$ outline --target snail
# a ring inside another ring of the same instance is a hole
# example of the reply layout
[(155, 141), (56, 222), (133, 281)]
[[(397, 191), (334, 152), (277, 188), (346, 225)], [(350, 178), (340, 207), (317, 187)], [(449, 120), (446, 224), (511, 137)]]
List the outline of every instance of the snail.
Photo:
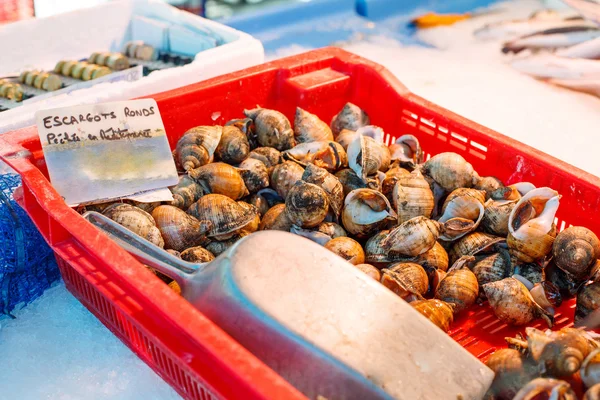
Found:
[(388, 235), (381, 241), (381, 247), (386, 251), (391, 251), (410, 256), (416, 256), (424, 253), (432, 248), (440, 235), (441, 225), (436, 221), (431, 220), (425, 217), (420, 216), (411, 219), (399, 225), (390, 231)]
[(600, 349), (595, 349), (587, 355), (582, 364), (580, 370), (581, 381), (582, 380), (586, 387), (591, 388), (596, 385), (600, 384)]
[(496, 253), (476, 258), (477, 260), (472, 270), (476, 277), (479, 285), (482, 286), (489, 283), (501, 280), (508, 276), (511, 268), (511, 263), (509, 254), (504, 250), (503, 250)]
[(329, 126), (315, 115), (298, 107), (296, 109), (294, 125), (294, 134), (297, 143), (301, 143), (317, 141), (333, 141), (333, 134)]
[(326, 192), (318, 186), (313, 184), (302, 181), (298, 181), (289, 191), (285, 203), (285, 211), (289, 220), (295, 225), (304, 228), (310, 228), (318, 226), (326, 217), (329, 206), (329, 200)]
[(208, 244), (207, 244), (205, 248), (216, 257), (223, 253), (237, 242), (241, 238), (238, 236), (234, 236), (229, 239), (224, 240), (220, 241), (212, 241)]
[(479, 286), (476, 277), (473, 272), (466, 266), (474, 261), (474, 257), (470, 256), (466, 256), (461, 258), (452, 266), (447, 274), (440, 282), (434, 297), (448, 303), (454, 304), (454, 311), (456, 314), (465, 310), (474, 304), (479, 294)]
[(396, 203), (394, 202), (393, 197), (394, 188), (402, 176), (411, 175), (409, 171), (401, 167), (397, 164), (392, 164), (386, 173), (384, 178), (381, 183), (381, 191), (388, 199), (395, 209), (397, 209)]
[(347, 169), (342, 169), (335, 174), (338, 179), (342, 185), (345, 198), (351, 191), (358, 189), (367, 188), (367, 186), (362, 180), (352, 169), (346, 168)]
[(580, 288), (585, 284), (586, 280), (580, 281), (575, 279), (570, 275), (565, 272), (556, 266), (553, 260), (551, 260), (544, 269), (545, 276), (545, 280), (552, 282), (555, 286), (559, 288), (560, 292), (568, 297), (575, 296)]
[(305, 169), (302, 178), (303, 181), (317, 185), (325, 191), (328, 197), (330, 207), (336, 216), (336, 217), (340, 215), (344, 201), (344, 196), (342, 184), (340, 182), (337, 178), (326, 170), (310, 163)]
[(294, 145), (294, 135), (289, 120), (279, 111), (261, 108), (260, 107), (252, 110), (244, 110), (244, 114), (253, 120), (258, 143), (262, 146), (268, 147), (272, 147), (280, 151), (291, 149)]
[(495, 396), (502, 399), (513, 399), (517, 392), (523, 387), (535, 376), (533, 371), (527, 360), (519, 351), (509, 348), (504, 348), (494, 352), (486, 362), (486, 366), (492, 370), (496, 375), (490, 389), (490, 393)]
[(463, 157), (455, 153), (441, 153), (432, 157), (422, 165), (422, 170), (423, 174), (429, 176), (445, 190), (449, 192), (459, 188), (469, 188), (473, 186), (474, 180), (478, 178), (471, 164), (466, 161)]
[(487, 201), (492, 198), (493, 193), (501, 191), (505, 188), (504, 184), (497, 178), (492, 176), (488, 176), (486, 177), (481, 177), (475, 180), (473, 187), (474, 189), (481, 190), (485, 191), (486, 195), (485, 197)]
[(354, 265), (364, 264), (365, 259), (365, 255), (363, 250), (360, 244), (356, 241), (348, 237), (338, 237), (327, 242), (324, 247)]
[(240, 173), (235, 168), (228, 164), (221, 162), (214, 162), (189, 171), (188, 174), (193, 179), (208, 193), (225, 195), (236, 201), (249, 194), (248, 190)]
[(381, 128), (370, 125), (362, 127), (355, 131), (350, 130), (346, 129), (342, 130), (337, 136), (335, 140), (338, 143), (347, 151), (349, 145), (360, 135), (367, 136), (373, 139), (379, 143), (383, 143), (385, 134)]
[(485, 231), (498, 236), (502, 236), (506, 237), (508, 234), (508, 223), (510, 215), (518, 200), (500, 200), (488, 199), (484, 205), (485, 210), (481, 225)]
[(355, 267), (372, 278), (378, 282), (379, 282), (381, 278), (381, 274), (379, 270), (377, 268), (370, 264), (357, 264), (359, 265), (355, 265)]
[(419, 299), (423, 299), (423, 295), (428, 292), (429, 284), (428, 277), (426, 272), (420, 265), (412, 263), (398, 263), (392, 265), (388, 268), (382, 270), (381, 283), (386, 287), (404, 299), (409, 302)]
[(539, 305), (534, 300), (531, 294), (525, 285), (521, 282), (513, 277), (509, 277), (501, 280), (485, 284), (481, 287), (495, 315), (502, 321), (510, 325), (516, 325), (518, 326), (527, 324), (539, 317), (543, 318), (550, 328), (553, 324), (553, 319), (551, 315)]
[(514, 266), (512, 273), (514, 275), (518, 275), (522, 277), (528, 281), (533, 285), (541, 282), (545, 280), (545, 273), (544, 268), (540, 265), (536, 263), (522, 263)]
[(253, 124), (253, 120), (249, 118), (245, 118), (241, 119), (234, 119), (227, 122), (224, 126), (233, 126), (239, 129), (246, 137), (250, 147), (250, 149), (254, 149), (258, 147), (258, 141), (254, 130)]
[(389, 167), (391, 160), (389, 150), (383, 143), (380, 143), (367, 136), (359, 135), (352, 141), (348, 147), (347, 156), (349, 168), (353, 170), (363, 181), (368, 184), (369, 176), (376, 174), (378, 170), (385, 172)]
[(333, 172), (348, 165), (348, 160), (347, 155), (343, 148), (337, 143), (333, 141), (317, 141), (313, 142), (302, 143), (282, 153), (282, 157), (287, 160), (295, 161), (304, 167), (311, 163), (327, 170)]
[(591, 268), (596, 261), (600, 256), (600, 242), (597, 236), (593, 232), (586, 228), (578, 226), (573, 226), (564, 230), (557, 235), (553, 245), (552, 251), (553, 259), (557, 267), (561, 269), (572, 276), (577, 280), (583, 280), (590, 276)]
[(212, 228), (212, 223), (208, 221), (200, 221), (178, 208), (168, 205), (161, 205), (153, 210), (152, 215), (163, 239), (165, 248), (175, 250), (181, 252), (188, 248), (205, 244), (207, 240), (206, 236), (207, 232)]
[(454, 313), (452, 305), (441, 300), (435, 299), (430, 299), (426, 300), (416, 300), (410, 303), (411, 306), (445, 332), (449, 330), (454, 318), (453, 313)]
[(270, 208), (279, 203), (284, 203), (285, 200), (274, 190), (270, 188), (266, 188), (258, 191), (250, 196), (247, 200), (248, 202), (256, 207), (259, 212), (261, 217), (267, 212)]
[(189, 171), (209, 163), (213, 160), (213, 156), (222, 136), (223, 128), (219, 126), (198, 126), (189, 130), (181, 137), (177, 143), (174, 155), (176, 160), (185, 171)]
[(587, 317), (590, 313), (594, 311), (600, 307), (600, 282), (594, 282), (582, 287), (579, 291), (577, 295), (575, 315), (575, 321), (578, 322)]
[(538, 399), (567, 400), (577, 400), (577, 397), (569, 384), (565, 381), (547, 378), (535, 378), (518, 391), (513, 400), (533, 400)]
[(594, 386), (588, 387), (590, 388), (586, 391), (582, 400), (600, 400), (600, 384), (595, 384)]
[(545, 187), (532, 190), (522, 197), (511, 212), (509, 219), (509, 234), (507, 238), (507, 243), (512, 255), (523, 262), (531, 262), (541, 259), (551, 252), (556, 233), (556, 228), (554, 224), (554, 218), (559, 205), (560, 197), (557, 192), (549, 188)]
[(227, 125), (223, 127), (221, 139), (216, 149), (215, 153), (220, 160), (229, 164), (239, 164), (248, 157), (250, 150), (250, 145), (246, 135), (238, 128), (234, 125)]
[(566, 328), (546, 334), (534, 328), (526, 328), (526, 332), (528, 336), (528, 347), (533, 358), (538, 364), (539, 370), (547, 376), (558, 377), (569, 377), (575, 373), (582, 367), (584, 360), (594, 349), (595, 344), (578, 329), (570, 328)]
[(440, 235), (440, 239), (449, 241), (458, 239), (477, 228), (483, 217), (484, 213), (483, 203), (485, 196), (484, 192), (473, 189), (460, 188), (453, 191), (447, 198), (442, 207), (442, 216), (437, 220), (444, 225), (444, 232)]
[(274, 167), (282, 162), (282, 158), (281, 154), (278, 150), (271, 147), (258, 147), (253, 150), (249, 153), (248, 158), (255, 159), (262, 162), (267, 168), (269, 176), (272, 174)]
[(325, 234), (329, 236), (333, 239), (339, 237), (344, 237), (348, 235), (342, 226), (336, 223), (330, 222), (324, 222), (317, 227), (317, 231)]
[(285, 200), (290, 189), (297, 181), (301, 180), (304, 170), (301, 166), (291, 161), (286, 161), (275, 166), (270, 178), (271, 186)]
[(404, 260), (409, 261), (406, 256), (397, 252), (384, 250), (380, 243), (389, 235), (389, 230), (382, 230), (370, 237), (366, 242), (364, 247), (365, 253), (366, 261), (370, 263), (386, 263), (400, 261)]
[(493, 251), (496, 246), (504, 242), (505, 238), (498, 237), (481, 232), (476, 231), (468, 234), (456, 241), (448, 252), (451, 264), (453, 263), (461, 257), (467, 255), (474, 255), (491, 251)]
[(260, 224), (260, 215), (258, 210), (255, 206), (243, 201), (239, 201), (238, 204), (243, 208), (253, 213), (254, 217), (249, 223), (245, 225), (236, 232), (240, 235), (243, 236), (256, 232), (259, 228)]
[(437, 291), (441, 282), (447, 274), (445, 271), (438, 269), (426, 269), (427, 274), (429, 279), (429, 283), (428, 296), (433, 297)]
[(156, 225), (154, 218), (148, 213), (134, 206), (123, 203), (115, 203), (106, 208), (103, 212), (104, 215), (109, 218), (160, 248), (164, 248), (164, 240), (159, 229)]
[(170, 188), (173, 195), (173, 200), (171, 205), (185, 210), (204, 195), (204, 190), (200, 185), (187, 175), (180, 175), (178, 184)]
[(412, 165), (416, 165), (421, 163), (423, 159), (423, 152), (417, 138), (412, 135), (402, 135), (394, 143), (389, 146), (392, 161), (399, 161), (402, 163), (407, 163)]
[(427, 270), (433, 269), (434, 270), (448, 271), (449, 261), (448, 254), (442, 245), (438, 242), (436, 242), (433, 247), (424, 253), (412, 258), (411, 261), (418, 264), (422, 266)]
[(562, 304), (562, 297), (559, 290), (555, 285), (550, 282), (543, 281), (535, 284), (530, 290), (530, 292), (535, 302), (543, 308), (550, 315), (555, 316), (555, 309)]
[(255, 213), (250, 210), (240, 206), (237, 202), (226, 196), (218, 194), (210, 194), (202, 197), (186, 211), (199, 220), (211, 221), (212, 225), (207, 234), (208, 237), (217, 240), (225, 240), (235, 235), (236, 231), (242, 228), (249, 223), (255, 218)]
[(269, 177), (268, 170), (264, 163), (253, 158), (248, 158), (239, 164), (238, 170), (242, 178), (247, 189), (251, 194), (269, 186)]
[(434, 197), (429, 185), (419, 170), (415, 169), (414, 171), (407, 175), (400, 176), (393, 191), (393, 200), (394, 206), (397, 211), (398, 219), (398, 223), (401, 224), (417, 216), (422, 216), (430, 218), (434, 207)]
[(181, 252), (181, 258), (185, 261), (196, 263), (205, 263), (214, 260), (215, 256), (211, 252), (204, 248), (199, 246), (191, 247)]
[(391, 221), (395, 221), (396, 217), (387, 199), (384, 195), (377, 191), (369, 189), (356, 189), (348, 194), (345, 199), (342, 214), (342, 223), (347, 232), (360, 238), (364, 238), (368, 237)]
[(285, 204), (276, 204), (265, 213), (261, 221), (259, 226), (259, 230), (274, 230), (289, 231), (292, 227), (293, 223), (288, 217), (285, 211), (286, 207)]
[(369, 125), (370, 121), (369, 117), (366, 112), (359, 107), (353, 104), (348, 102), (344, 106), (340, 112), (334, 116), (330, 124), (333, 134), (337, 135), (344, 129), (355, 131), (364, 126)]

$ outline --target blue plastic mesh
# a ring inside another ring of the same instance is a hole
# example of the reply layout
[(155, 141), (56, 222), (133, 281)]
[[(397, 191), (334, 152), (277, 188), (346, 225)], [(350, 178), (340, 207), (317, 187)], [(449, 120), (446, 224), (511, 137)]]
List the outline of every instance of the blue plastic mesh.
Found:
[(59, 279), (60, 275), (53, 253), (44, 240), (27, 214), (13, 199), (13, 192), (21, 183), (19, 175), (13, 174), (2, 174), (0, 178), (0, 314), (9, 314), (20, 303), (28, 303), (38, 297), (55, 281)]

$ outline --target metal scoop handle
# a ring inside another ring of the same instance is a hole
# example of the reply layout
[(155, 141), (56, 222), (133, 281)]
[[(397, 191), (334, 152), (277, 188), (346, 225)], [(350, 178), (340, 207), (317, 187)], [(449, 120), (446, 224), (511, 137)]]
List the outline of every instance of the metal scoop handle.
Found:
[(189, 284), (192, 278), (205, 264), (199, 264), (187, 262), (180, 259), (162, 249), (98, 212), (90, 211), (84, 214), (83, 217), (114, 240), (122, 247), (141, 262), (153, 268), (177, 281), (183, 292)]

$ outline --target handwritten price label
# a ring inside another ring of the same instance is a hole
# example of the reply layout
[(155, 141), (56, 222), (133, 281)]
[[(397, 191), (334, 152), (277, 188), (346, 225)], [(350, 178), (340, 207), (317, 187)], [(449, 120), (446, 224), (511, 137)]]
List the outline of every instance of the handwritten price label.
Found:
[(151, 190), (163, 188), (176, 184), (178, 180), (176, 169), (157, 104), (152, 98), (128, 101), (107, 103), (43, 110), (36, 113), (37, 126), (52, 184), (69, 205), (105, 201), (110, 199), (126, 197)]

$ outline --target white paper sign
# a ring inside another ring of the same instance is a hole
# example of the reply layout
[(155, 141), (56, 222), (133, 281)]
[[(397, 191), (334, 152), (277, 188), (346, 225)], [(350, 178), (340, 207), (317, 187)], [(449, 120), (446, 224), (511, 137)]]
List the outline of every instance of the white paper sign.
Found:
[(151, 99), (135, 100), (42, 110), (36, 113), (36, 122), (51, 182), (54, 187), (69, 205), (81, 204), (125, 197), (155, 189), (164, 188), (177, 184), (178, 176), (161, 117), (155, 100)]

